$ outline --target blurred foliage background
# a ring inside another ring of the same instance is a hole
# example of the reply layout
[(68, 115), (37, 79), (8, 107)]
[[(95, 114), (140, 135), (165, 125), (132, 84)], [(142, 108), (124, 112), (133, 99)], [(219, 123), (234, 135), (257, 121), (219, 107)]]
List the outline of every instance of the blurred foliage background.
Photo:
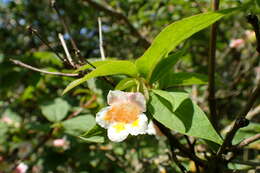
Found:
[[(61, 92), (73, 78), (41, 74), (10, 63), (9, 58), (17, 59), (38, 68), (50, 71), (71, 72), (45, 44), (27, 30), (27, 26), (31, 26), (37, 30), (41, 37), (48, 41), (53, 48), (63, 56), (63, 50), (57, 34), (62, 33), (69, 46), (70, 51), (73, 52), (72, 47), (68, 41), (70, 37), (74, 38), (84, 58), (100, 58), (97, 17), (102, 17), (102, 25), (104, 48), (107, 57), (116, 57), (122, 59), (133, 59), (142, 55), (147, 46), (134, 32), (125, 21), (104, 11), (97, 8), (83, 0), (78, 1), (70, 0), (57, 0), (57, 7), (68, 24), (71, 33), (65, 33), (56, 11), (51, 8), (49, 0), (0, 0), (0, 125), (0, 173), (11, 169), (12, 165), (22, 158), (26, 157), (24, 161), (29, 166), (30, 172), (82, 172), (86, 173), (115, 172), (178, 172), (174, 163), (169, 160), (169, 150), (164, 137), (146, 136), (140, 136), (136, 138), (130, 138), (124, 143), (86, 143), (75, 137), (89, 128), (93, 124), (88, 124), (88, 120), (94, 117), (96, 112), (106, 104), (106, 96), (111, 86), (99, 79), (91, 80), (62, 97)], [(217, 109), (220, 121), (222, 132), (225, 133), (225, 128), (234, 118), (245, 104), (252, 89), (260, 78), (260, 58), (255, 49), (255, 38), (249, 35), (251, 27), (247, 22), (245, 17), (249, 12), (259, 13), (259, 8), (254, 4), (251, 8), (222, 19), (219, 26), (219, 34), (217, 42), (217, 94)], [(111, 8), (126, 17), (132, 25), (150, 43), (159, 31), (169, 24), (183, 18), (210, 10), (210, 2), (206, 0), (195, 1), (171, 0), (101, 0), (97, 2), (107, 9)], [(179, 71), (198, 72), (207, 75), (207, 64), (209, 36), (209, 28), (196, 34), (186, 42), (188, 48), (183, 61), (179, 62), (175, 70)], [(236, 142), (255, 133), (260, 133), (259, 117), (260, 99), (249, 116), (251, 123), (246, 129), (241, 129), (236, 138)], [(185, 88), (204, 111), (208, 113), (207, 92), (207, 86), (193, 86)], [(259, 159), (260, 143), (254, 143), (242, 152), (242, 159)], [(223, 9), (238, 6), (246, 1), (232, 0), (221, 2), (220, 8)], [(58, 111), (62, 123), (51, 124), (48, 117), (54, 110)], [(194, 164), (188, 160), (181, 160), (190, 171), (194, 170)], [(201, 155), (206, 150), (202, 142), (198, 141), (199, 145), (196, 149)], [(244, 43), (232, 47), (231, 42), (236, 39), (242, 39)], [(45, 143), (27, 157), (26, 155), (41, 142)], [(245, 168), (240, 164), (231, 164), (232, 168)], [(181, 142), (185, 143), (184, 137), (176, 133)], [(63, 139), (63, 145), (57, 145), (57, 139)]]

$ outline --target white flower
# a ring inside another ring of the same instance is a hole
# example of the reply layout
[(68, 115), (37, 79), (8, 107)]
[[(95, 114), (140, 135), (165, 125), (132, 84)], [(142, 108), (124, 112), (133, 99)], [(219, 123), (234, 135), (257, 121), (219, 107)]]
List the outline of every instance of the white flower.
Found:
[(145, 98), (142, 93), (138, 92), (125, 92), (116, 90), (114, 91), (110, 91), (107, 97), (107, 99), (109, 106), (102, 109), (98, 112), (96, 118), (96, 122), (102, 127), (108, 129), (108, 138), (112, 141), (116, 142), (120, 142), (126, 139), (129, 134), (133, 135), (146, 134), (147, 132), (147, 128), (148, 120), (146, 116), (143, 112), (147, 111), (146, 110), (146, 103)]
[(15, 169), (15, 172), (18, 173), (26, 173), (26, 172), (28, 168), (28, 166), (27, 165), (21, 162)]

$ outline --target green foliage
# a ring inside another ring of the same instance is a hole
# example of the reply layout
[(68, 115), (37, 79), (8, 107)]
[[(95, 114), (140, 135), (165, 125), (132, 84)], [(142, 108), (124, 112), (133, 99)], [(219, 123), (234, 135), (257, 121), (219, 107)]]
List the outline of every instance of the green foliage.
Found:
[(91, 129), (95, 126), (96, 122), (94, 117), (91, 115), (82, 115), (68, 120), (66, 120), (62, 122), (62, 126), (65, 130), (65, 132), (71, 135), (78, 136)]
[(64, 94), (73, 88), (90, 79), (95, 77), (106, 76), (111, 75), (122, 74), (135, 77), (138, 75), (136, 67), (132, 62), (128, 61), (121, 61), (117, 60), (119, 61), (111, 61), (99, 66), (94, 70), (89, 73), (82, 78), (75, 80), (69, 84), (63, 92), (63, 94)]
[(151, 100), (149, 104), (149, 111), (155, 119), (170, 129), (175, 130), (181, 133), (205, 139), (221, 144), (222, 140), (221, 138), (214, 129), (204, 112), (194, 103), (190, 100), (187, 93), (183, 92), (170, 92), (159, 90), (153, 90), (153, 92), (151, 95)]
[(49, 121), (54, 122), (58, 122), (65, 118), (70, 108), (70, 105), (65, 100), (60, 98), (56, 98), (55, 100), (42, 105), (41, 108), (42, 113)]
[(138, 81), (134, 78), (124, 78), (126, 79), (122, 79), (116, 86), (115, 89), (118, 90), (125, 90), (132, 87), (137, 85), (138, 83)]
[(85, 142), (89, 142), (102, 143), (105, 141), (105, 137), (106, 133), (104, 129), (97, 125), (95, 126), (91, 129), (85, 132), (83, 135), (79, 136), (79, 138)]
[(152, 74), (151, 78), (150, 83), (153, 83), (167, 75), (173, 73), (168, 73), (170, 70), (171, 72), (173, 67), (182, 56), (184, 52), (185, 51), (181, 50), (161, 60), (155, 68)]
[(176, 86), (181, 86), (192, 85), (197, 84), (195, 85), (203, 84), (207, 84), (208, 80), (208, 78), (207, 76), (202, 74), (194, 73), (179, 72), (177, 73), (166, 73), (166, 75), (164, 77), (160, 79), (159, 84), (160, 82), (160, 88), (168, 88)]
[(230, 10), (226, 10), (215, 12), (210, 12), (189, 17), (173, 23), (168, 26), (162, 30), (154, 40), (152, 44), (146, 52), (135, 62), (141, 75), (149, 80), (151, 77), (153, 71), (157, 64), (173, 50), (178, 45), (184, 40), (188, 38), (197, 32), (207, 27), (223, 17), (233, 11), (232, 9)]

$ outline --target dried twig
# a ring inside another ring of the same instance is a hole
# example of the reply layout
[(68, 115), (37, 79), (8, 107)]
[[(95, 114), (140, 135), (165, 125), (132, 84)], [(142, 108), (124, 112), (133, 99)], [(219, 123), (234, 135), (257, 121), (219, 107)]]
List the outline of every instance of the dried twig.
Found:
[(40, 34), (38, 32), (38, 30), (37, 30), (31, 26), (28, 26), (27, 28), (29, 32), (33, 34), (44, 44), (53, 52), (56, 54), (56, 55), (62, 62), (67, 63), (66, 59), (65, 59), (59, 55), (59, 54), (55, 49), (50, 46), (49, 42), (42, 38)]
[(198, 157), (193, 153), (192, 153), (177, 140), (179, 139), (175, 139), (177, 138), (171, 134), (170, 130), (163, 125), (159, 122), (155, 120), (152, 121), (157, 125), (157, 126), (162, 133), (166, 136), (169, 142), (171, 147), (178, 148), (184, 156), (189, 158), (194, 161), (194, 162), (200, 166), (205, 166), (205, 164), (203, 160)]
[(252, 93), (248, 100), (247, 104), (238, 116), (238, 117), (235, 122), (232, 128), (227, 134), (222, 145), (221, 146), (217, 154), (219, 156), (223, 153), (226, 148), (230, 146), (233, 139), (237, 131), (241, 128), (245, 126), (249, 123), (247, 119), (245, 119), (245, 118), (247, 114), (250, 110), (254, 104), (256, 100), (260, 95), (260, 82), (257, 87)]
[(90, 5), (98, 10), (105, 12), (108, 15), (116, 18), (125, 22), (129, 28), (132, 34), (138, 38), (143, 47), (148, 48), (150, 46), (150, 42), (145, 39), (139, 32), (131, 23), (128, 18), (124, 15), (122, 13), (118, 12), (110, 7), (104, 6), (92, 0), (82, 0), (88, 3)]
[(73, 62), (70, 54), (66, 45), (66, 43), (64, 39), (62, 34), (60, 33), (59, 32), (58, 36), (61, 42), (63, 48), (66, 55), (67, 60), (71, 66), (74, 66), (72, 67), (76, 68)]
[(254, 166), (252, 167), (260, 166), (260, 162), (247, 161), (233, 160), (230, 162), (244, 165)]
[(102, 22), (100, 16), (98, 19), (99, 33), (99, 44), (101, 56), (102, 60), (105, 60), (105, 55), (103, 45), (102, 29)]
[(31, 70), (47, 74), (56, 75), (63, 76), (74, 77), (78, 77), (79, 75), (80, 74), (67, 73), (55, 72), (51, 72), (40, 69), (37, 68), (30, 65), (24, 63), (18, 60), (10, 59), (10, 61), (11, 61), (15, 64)]
[(241, 148), (246, 146), (256, 141), (260, 140), (260, 134), (257, 134), (244, 140), (237, 145), (238, 148)]

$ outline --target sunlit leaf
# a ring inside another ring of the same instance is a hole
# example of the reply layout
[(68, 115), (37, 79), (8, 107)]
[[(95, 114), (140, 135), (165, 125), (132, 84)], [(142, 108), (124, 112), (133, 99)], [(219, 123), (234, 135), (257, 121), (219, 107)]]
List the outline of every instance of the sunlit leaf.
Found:
[(170, 92), (159, 90), (154, 90), (151, 94), (151, 99), (148, 107), (149, 111), (155, 119), (170, 129), (178, 132), (184, 134), (209, 140), (214, 142), (220, 144), (222, 143), (222, 139), (217, 133), (213, 127), (205, 114), (199, 107), (199, 106), (192, 102), (187, 93), (183, 92)]
[(175, 47), (181, 43), (184, 40), (188, 38), (197, 32), (207, 27), (223, 17), (233, 11), (235, 9), (227, 9), (229, 10), (224, 10), (216, 12), (209, 12), (189, 17), (178, 21), (171, 24), (162, 30), (157, 36), (152, 43), (152, 44), (148, 49), (136, 62), (139, 71), (144, 78), (150, 79), (152, 73), (156, 65), (160, 62), (162, 58), (167, 57), (168, 54), (175, 49)]
[(114, 75), (118, 74), (122, 74), (134, 77), (138, 75), (138, 73), (135, 64), (129, 61), (112, 61), (114, 62), (109, 62), (102, 65), (98, 67), (94, 70), (89, 73), (82, 78), (75, 80), (69, 84), (63, 92), (63, 94), (64, 94), (73, 88), (92, 78), (103, 76)]

